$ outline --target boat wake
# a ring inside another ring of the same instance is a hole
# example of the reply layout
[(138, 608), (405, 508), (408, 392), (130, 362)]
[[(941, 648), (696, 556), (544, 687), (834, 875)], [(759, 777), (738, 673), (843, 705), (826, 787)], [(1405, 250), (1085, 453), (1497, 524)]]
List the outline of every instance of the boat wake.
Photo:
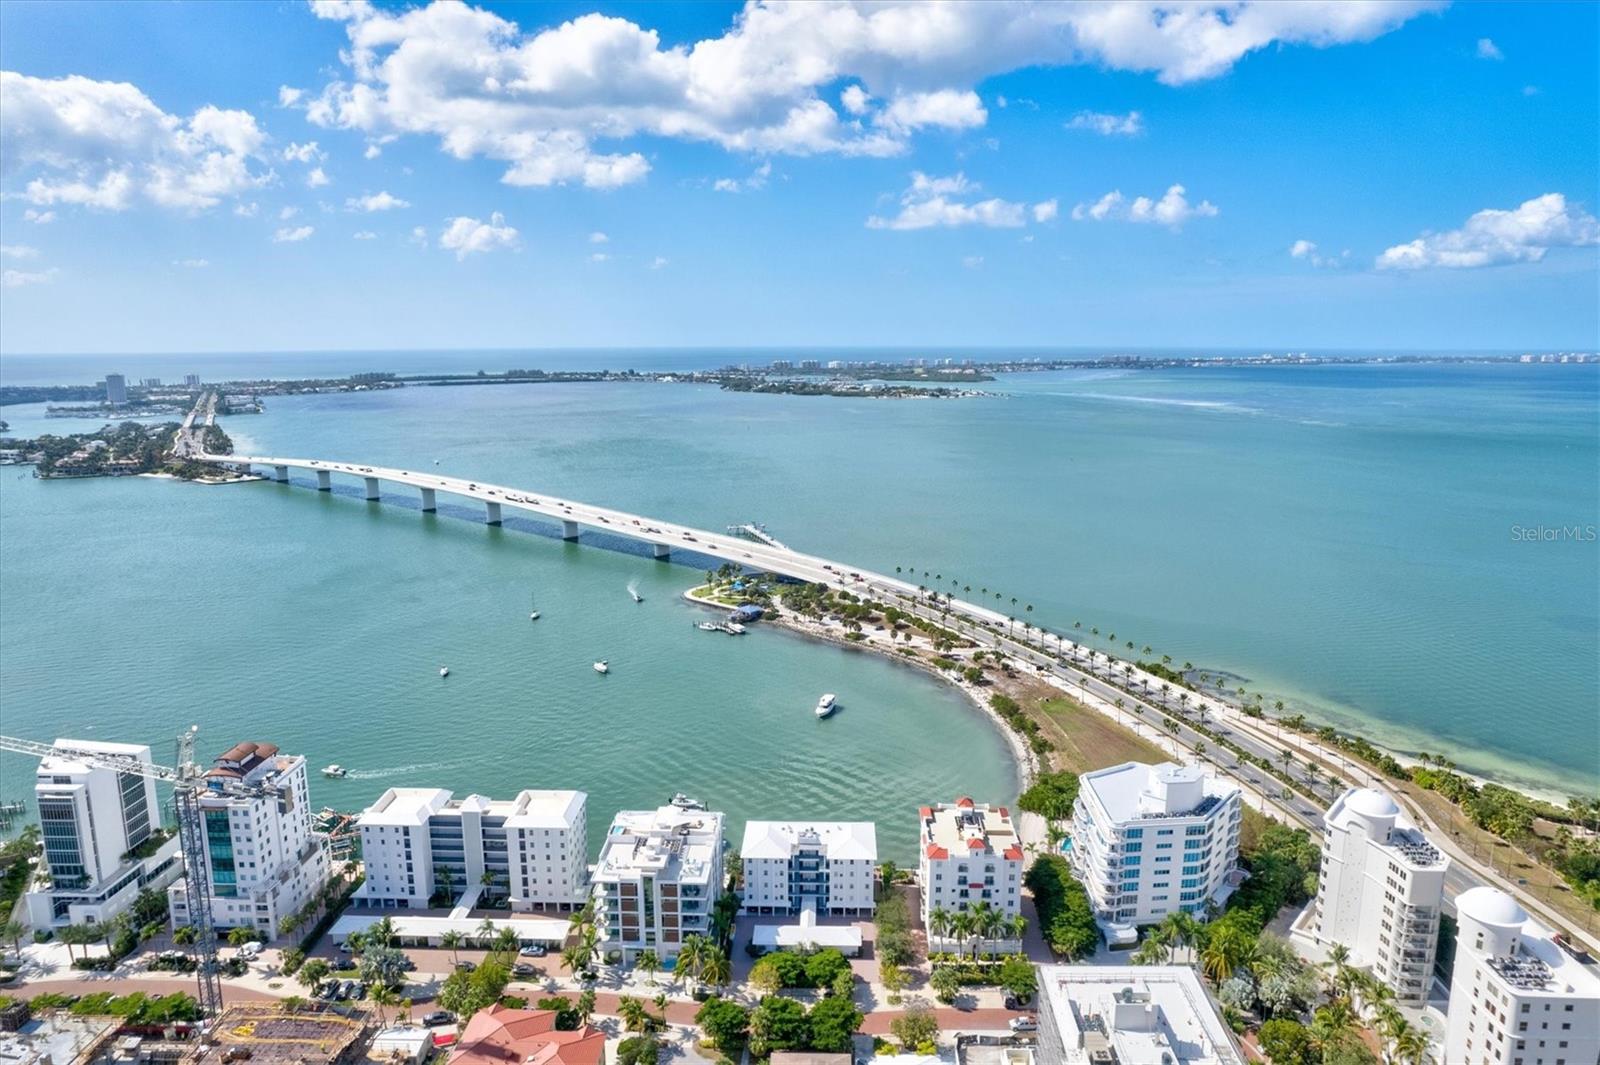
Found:
[(465, 763), (457, 762), (450, 763), (430, 762), (428, 763), (416, 763), (372, 769), (352, 770), (347, 773), (347, 779), (358, 780), (373, 780), (419, 772), (425, 770), (449, 769), (459, 767)]

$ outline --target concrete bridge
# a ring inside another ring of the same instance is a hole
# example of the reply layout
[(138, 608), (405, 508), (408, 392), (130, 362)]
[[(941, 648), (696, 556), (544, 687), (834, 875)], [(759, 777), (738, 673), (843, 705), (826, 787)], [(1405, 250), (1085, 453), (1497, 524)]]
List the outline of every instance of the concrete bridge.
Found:
[[(487, 524), (500, 525), (508, 511), (528, 513), (558, 524), (565, 540), (578, 541), (585, 530), (604, 532), (650, 545), (656, 559), (667, 559), (675, 549), (810, 582), (853, 588), (865, 593), (869, 587), (916, 597), (918, 587), (897, 578), (846, 568), (843, 564), (797, 552), (782, 545), (749, 540), (741, 536), (714, 532), (511, 486), (447, 476), (435, 471), (413, 471), (315, 459), (262, 456), (203, 454), (199, 461), (269, 472), (273, 480), (288, 484), (291, 470), (315, 475), (319, 491), (331, 491), (335, 476), (359, 481), (368, 501), (378, 501), (383, 488), (403, 487), (418, 492), (423, 513), (436, 512), (440, 493), (482, 503)], [(990, 621), (1005, 624), (1003, 616), (966, 603), (967, 610), (986, 613)]]

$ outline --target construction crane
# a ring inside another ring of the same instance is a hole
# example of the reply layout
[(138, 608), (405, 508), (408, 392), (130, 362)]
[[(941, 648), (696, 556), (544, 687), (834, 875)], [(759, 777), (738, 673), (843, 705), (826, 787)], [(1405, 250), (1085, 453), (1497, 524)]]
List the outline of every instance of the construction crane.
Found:
[(190, 921), (196, 933), (192, 953), (197, 963), (198, 999), (202, 1014), (210, 1020), (221, 1014), (222, 1002), (218, 949), (209, 880), (204, 819), (200, 800), (209, 792), (232, 796), (259, 797), (270, 793), (272, 789), (228, 779), (220, 780), (220, 788), (209, 787), (200, 766), (194, 761), (194, 745), (198, 726), (193, 726), (176, 737), (177, 768), (153, 764), (129, 755), (41, 743), (0, 735), (0, 749), (40, 758), (69, 757), (92, 767), (133, 774), (172, 784), (182, 855)]

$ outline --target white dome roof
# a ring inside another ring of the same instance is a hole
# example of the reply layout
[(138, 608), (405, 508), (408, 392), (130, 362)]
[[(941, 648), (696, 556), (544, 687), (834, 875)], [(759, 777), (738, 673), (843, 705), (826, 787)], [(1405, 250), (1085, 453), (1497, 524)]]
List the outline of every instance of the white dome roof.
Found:
[(1390, 796), (1376, 789), (1364, 788), (1354, 790), (1345, 801), (1346, 807), (1354, 812), (1370, 817), (1392, 817), (1398, 815), (1400, 809)]
[(1486, 886), (1480, 886), (1468, 890), (1456, 898), (1457, 915), (1470, 918), (1483, 924), (1502, 927), (1519, 927), (1528, 920), (1528, 915), (1508, 893)]

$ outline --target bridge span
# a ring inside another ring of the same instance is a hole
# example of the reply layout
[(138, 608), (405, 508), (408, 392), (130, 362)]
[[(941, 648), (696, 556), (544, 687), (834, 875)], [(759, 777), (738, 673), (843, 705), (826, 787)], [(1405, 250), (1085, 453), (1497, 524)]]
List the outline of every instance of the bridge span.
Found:
[[(844, 564), (795, 551), (775, 542), (766, 543), (558, 497), (526, 489), (444, 475), (436, 471), (413, 471), (315, 459), (262, 456), (203, 454), (198, 459), (213, 464), (270, 469), (272, 480), (288, 484), (291, 469), (315, 474), (319, 491), (331, 491), (334, 476), (356, 479), (364, 488), (367, 501), (379, 501), (382, 485), (406, 486), (419, 492), (422, 512), (436, 512), (439, 493), (477, 501), (484, 506), (486, 524), (501, 525), (507, 510), (524, 512), (558, 524), (565, 540), (578, 541), (585, 529), (619, 536), (650, 545), (656, 559), (667, 559), (676, 549), (804, 581), (916, 597), (920, 588), (899, 578), (848, 568)], [(961, 604), (965, 612), (983, 616), (992, 623), (1006, 624), (1006, 617), (973, 604)]]

